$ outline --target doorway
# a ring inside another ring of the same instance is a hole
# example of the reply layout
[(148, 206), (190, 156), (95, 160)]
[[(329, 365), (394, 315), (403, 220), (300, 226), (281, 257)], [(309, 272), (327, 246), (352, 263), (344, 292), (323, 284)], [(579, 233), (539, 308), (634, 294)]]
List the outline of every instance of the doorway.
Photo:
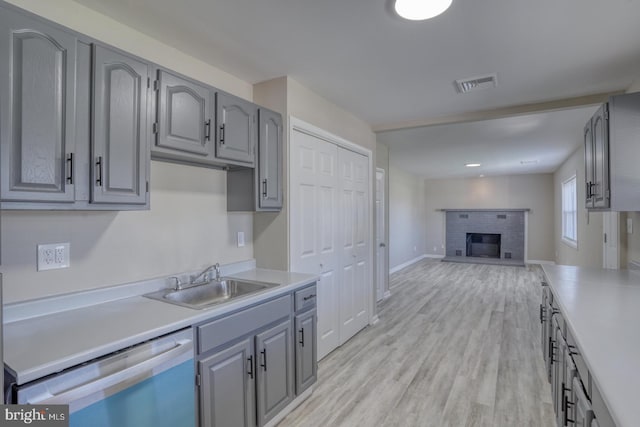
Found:
[(376, 213), (376, 259), (377, 263), (376, 284), (376, 300), (380, 301), (384, 298), (390, 296), (386, 294), (388, 277), (386, 234), (385, 217), (385, 170), (377, 167), (376, 172), (376, 201), (375, 205)]

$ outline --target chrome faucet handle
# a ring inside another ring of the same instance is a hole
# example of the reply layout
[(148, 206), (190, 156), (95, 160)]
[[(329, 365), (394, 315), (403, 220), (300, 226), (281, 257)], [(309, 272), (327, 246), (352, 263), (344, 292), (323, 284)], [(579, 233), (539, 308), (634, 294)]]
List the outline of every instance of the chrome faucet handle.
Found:
[(173, 281), (173, 287), (175, 290), (179, 290), (182, 288), (182, 284), (180, 278), (176, 276), (171, 276), (166, 280), (171, 281)]

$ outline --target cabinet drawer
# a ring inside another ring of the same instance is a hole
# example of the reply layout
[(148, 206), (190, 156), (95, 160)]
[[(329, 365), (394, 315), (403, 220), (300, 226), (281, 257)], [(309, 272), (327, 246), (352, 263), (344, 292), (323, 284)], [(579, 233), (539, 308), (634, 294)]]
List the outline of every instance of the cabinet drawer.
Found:
[(261, 327), (276, 321), (291, 314), (291, 295), (286, 295), (281, 297), (221, 318), (200, 326), (197, 329), (198, 345), (198, 353), (203, 353), (242, 336), (252, 332)]
[(308, 308), (315, 307), (316, 305), (317, 294), (316, 290), (316, 286), (314, 283), (313, 285), (297, 291), (295, 293), (295, 311), (299, 311)]

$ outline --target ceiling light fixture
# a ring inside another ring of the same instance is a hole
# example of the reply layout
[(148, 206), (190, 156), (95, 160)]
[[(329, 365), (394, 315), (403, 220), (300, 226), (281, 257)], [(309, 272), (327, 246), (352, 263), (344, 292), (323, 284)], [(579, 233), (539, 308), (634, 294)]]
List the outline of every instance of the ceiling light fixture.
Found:
[(479, 163), (469, 163), (465, 164), (465, 168), (466, 167), (472, 168), (481, 166), (481, 164)]
[(401, 17), (408, 20), (424, 20), (432, 18), (441, 14), (449, 8), (452, 3), (452, 0), (395, 0), (395, 9), (397, 14)]

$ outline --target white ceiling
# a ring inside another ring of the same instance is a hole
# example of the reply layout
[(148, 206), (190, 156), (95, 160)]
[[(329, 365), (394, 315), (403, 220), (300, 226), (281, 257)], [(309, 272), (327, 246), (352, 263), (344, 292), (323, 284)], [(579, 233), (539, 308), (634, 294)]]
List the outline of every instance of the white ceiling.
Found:
[[(410, 121), (436, 121), (441, 117), (627, 89), (640, 75), (640, 0), (453, 0), (453, 6), (441, 16), (422, 22), (403, 21), (391, 12), (391, 0), (74, 0), (252, 83), (288, 75), (379, 129)], [(500, 122), (433, 128), (420, 137), (413, 137), (401, 145), (409, 167), (417, 168), (416, 151), (411, 156), (408, 147), (416, 146), (416, 140), (427, 140), (443, 152), (429, 151), (429, 159), (441, 158), (434, 167), (444, 164), (445, 154), (458, 164), (465, 162), (473, 147), (478, 145), (477, 133), (488, 134), (482, 139), (494, 152), (507, 153), (512, 147), (521, 146), (510, 158), (502, 153), (500, 165), (491, 173), (510, 170), (506, 165), (524, 157), (540, 157), (539, 170), (547, 171), (559, 162), (556, 157), (569, 152), (566, 145), (548, 143), (559, 138), (553, 131), (568, 133), (561, 120), (543, 116), (553, 127), (530, 125), (530, 121), (522, 117)], [(496, 72), (499, 81), (496, 88), (459, 95), (454, 88), (453, 80)], [(501, 123), (514, 124), (527, 123), (540, 133), (522, 139), (512, 131), (500, 127)], [(398, 135), (413, 135), (417, 130), (406, 130)], [(474, 142), (464, 142), (472, 133)], [(506, 141), (498, 150), (498, 141)], [(548, 160), (554, 152), (557, 160)], [(395, 144), (390, 151), (395, 156)]]
[[(412, 173), (431, 179), (438, 178), (453, 178), (536, 173), (552, 173), (582, 142), (583, 127), (598, 107), (591, 106), (560, 111), (539, 113), (506, 118), (455, 124), (447, 124), (378, 133), (378, 141), (390, 147), (390, 163)], [(465, 167), (465, 163), (480, 163), (481, 167), (471, 168)]]

